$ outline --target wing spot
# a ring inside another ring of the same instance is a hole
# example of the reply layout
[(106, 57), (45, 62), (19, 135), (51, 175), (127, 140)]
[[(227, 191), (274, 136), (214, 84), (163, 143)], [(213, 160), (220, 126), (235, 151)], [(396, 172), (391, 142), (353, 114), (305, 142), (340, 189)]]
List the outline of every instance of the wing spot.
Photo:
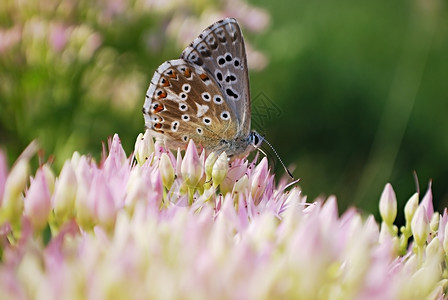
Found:
[(226, 61), (224, 57), (223, 56), (219, 56), (217, 59), (217, 61), (218, 65), (222, 66), (225, 65)]
[(164, 105), (158, 103), (154, 103), (152, 107), (152, 112), (154, 113), (158, 113), (164, 110), (164, 108), (165, 110)]
[(223, 100), (221, 96), (219, 95), (215, 95), (213, 98), (214, 103), (218, 104), (222, 104)]
[(230, 113), (227, 111), (223, 111), (220, 116), (222, 120), (229, 120), (230, 118)]
[(226, 94), (229, 96), (234, 98), (235, 100), (239, 98), (239, 95), (232, 90), (233, 89), (227, 88), (226, 90)]
[(182, 86), (182, 90), (187, 93), (191, 91), (191, 87), (190, 84), (185, 84)]
[(188, 97), (188, 95), (187, 94), (182, 92), (182, 93), (179, 94), (179, 95), (182, 100), (186, 100)]
[(227, 74), (225, 81), (228, 83), (233, 82), (237, 80), (236, 76), (233, 74), (229, 74), (228, 76)]
[(179, 103), (179, 110), (182, 111), (186, 111), (188, 110), (188, 106), (184, 103)]
[(177, 121), (173, 121), (171, 124), (171, 131), (176, 132), (178, 130), (179, 126), (179, 122)]
[(199, 75), (200, 79), (205, 82), (209, 80), (210, 80), (208, 76), (204, 73), (203, 73)]
[(203, 119), (203, 123), (208, 126), (209, 125), (211, 124), (211, 119), (207, 117), (204, 117)]
[(169, 81), (164, 78), (161, 79), (162, 86), (166, 87), (170, 85)]
[(216, 72), (216, 78), (219, 80), (217, 81), (222, 81), (223, 79), (223, 75), (219, 70), (217, 71)]
[(182, 115), (182, 120), (187, 122), (191, 120), (190, 119), (189, 115), (185, 114)]
[(199, 127), (197, 129), (196, 127), (196, 131), (199, 135), (203, 135), (203, 129)]
[(207, 92), (203, 92), (201, 95), (202, 99), (207, 102), (211, 101), (210, 100), (210, 94)]

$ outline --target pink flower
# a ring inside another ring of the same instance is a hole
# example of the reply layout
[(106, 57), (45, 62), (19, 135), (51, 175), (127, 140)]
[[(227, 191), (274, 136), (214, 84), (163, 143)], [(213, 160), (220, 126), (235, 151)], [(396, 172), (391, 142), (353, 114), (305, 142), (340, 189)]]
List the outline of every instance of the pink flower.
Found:
[(4, 193), (7, 176), (7, 166), (6, 159), (4, 155), (3, 151), (0, 150), (0, 207), (1, 207)]
[(192, 140), (190, 140), (187, 147), (184, 158), (182, 162), (181, 169), (182, 176), (185, 183), (190, 187), (195, 187), (199, 182), (203, 174), (203, 165), (197, 152), (196, 146)]
[(44, 174), (43, 170), (39, 169), (37, 172), (35, 177), (32, 181), (29, 189), (27, 192), (24, 202), (24, 211), (25, 215), (29, 218), (34, 229), (38, 231), (42, 229), (46, 225), (51, 209), (51, 197)]

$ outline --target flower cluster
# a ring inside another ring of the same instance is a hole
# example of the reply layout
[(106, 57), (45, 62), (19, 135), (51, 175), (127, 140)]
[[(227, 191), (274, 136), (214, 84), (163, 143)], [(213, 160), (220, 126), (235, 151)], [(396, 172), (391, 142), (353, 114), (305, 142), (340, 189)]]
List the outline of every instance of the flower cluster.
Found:
[(379, 204), (382, 221), (380, 226), (372, 216), (363, 217), (353, 208), (339, 216), (335, 197), (308, 203), (298, 187), (286, 186), (286, 181), (276, 185), (265, 158), (251, 162), (244, 159), (229, 163), (225, 154), (207, 156), (190, 142), (183, 157), (179, 151), (176, 156), (146, 133), (137, 138), (134, 155), (127, 158), (117, 135), (111, 140), (108, 154), (98, 165), (88, 157), (75, 152), (56, 176), (48, 165), (43, 164), (31, 178), (26, 156), (21, 157), (8, 172), (4, 156), (0, 152), (0, 295), (5, 299), (317, 299), (444, 299), (447, 288), (448, 216), (446, 209), (442, 214), (434, 212), (430, 187), (420, 203), (418, 194), (412, 195), (405, 207), (406, 225), (399, 229), (393, 224), (397, 214), (396, 197), (391, 185), (386, 185)]

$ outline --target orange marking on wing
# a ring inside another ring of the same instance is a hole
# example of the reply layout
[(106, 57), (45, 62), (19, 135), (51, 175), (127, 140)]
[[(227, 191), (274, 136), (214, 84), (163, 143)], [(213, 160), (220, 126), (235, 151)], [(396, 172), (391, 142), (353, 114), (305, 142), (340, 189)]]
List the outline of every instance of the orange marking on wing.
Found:
[(167, 97), (167, 93), (166, 92), (162, 92), (159, 96), (159, 100), (161, 98), (166, 98)]
[(191, 71), (188, 67), (184, 72), (184, 76), (189, 77), (191, 76)]
[(159, 104), (155, 107), (154, 108), (154, 112), (157, 113), (163, 110), (164, 110), (164, 106), (160, 104)]
[(163, 77), (161, 82), (163, 87), (166, 87), (170, 85), (169, 81), (164, 78)]
[(163, 123), (156, 123), (155, 125), (154, 123), (154, 128), (159, 129), (161, 129), (163, 125), (161, 124)]
[(199, 75), (200, 79), (204, 81), (208, 80), (210, 78), (204, 73), (203, 73)]

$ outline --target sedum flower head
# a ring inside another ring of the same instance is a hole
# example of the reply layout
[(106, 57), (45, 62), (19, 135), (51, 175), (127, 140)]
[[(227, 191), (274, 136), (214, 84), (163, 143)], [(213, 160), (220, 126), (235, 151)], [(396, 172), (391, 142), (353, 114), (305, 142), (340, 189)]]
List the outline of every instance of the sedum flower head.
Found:
[(109, 153), (97, 164), (88, 157), (75, 153), (58, 174), (43, 166), (27, 181), (30, 173), (27, 161), (18, 161), (8, 173), (3, 155), (0, 151), (0, 245), (2, 254), (0, 264), (0, 295), (5, 299), (208, 299), (213, 298), (236, 299), (445, 299), (447, 291), (448, 216), (446, 210), (440, 214), (433, 211), (431, 188), (419, 205), (417, 194), (410, 198), (405, 208), (406, 224), (398, 231), (392, 225), (397, 215), (396, 197), (391, 184), (386, 185), (379, 205), (383, 220), (379, 225), (373, 216), (363, 216), (354, 208), (339, 214), (335, 196), (308, 203), (298, 186), (286, 188), (284, 183), (275, 184), (266, 159), (257, 160), (237, 159), (229, 163), (224, 153), (207, 155), (190, 142), (185, 153), (179, 152), (175, 155), (156, 142), (154, 147), (141, 146), (141, 135), (136, 143), (135, 158), (126, 156), (117, 135), (109, 141)]

